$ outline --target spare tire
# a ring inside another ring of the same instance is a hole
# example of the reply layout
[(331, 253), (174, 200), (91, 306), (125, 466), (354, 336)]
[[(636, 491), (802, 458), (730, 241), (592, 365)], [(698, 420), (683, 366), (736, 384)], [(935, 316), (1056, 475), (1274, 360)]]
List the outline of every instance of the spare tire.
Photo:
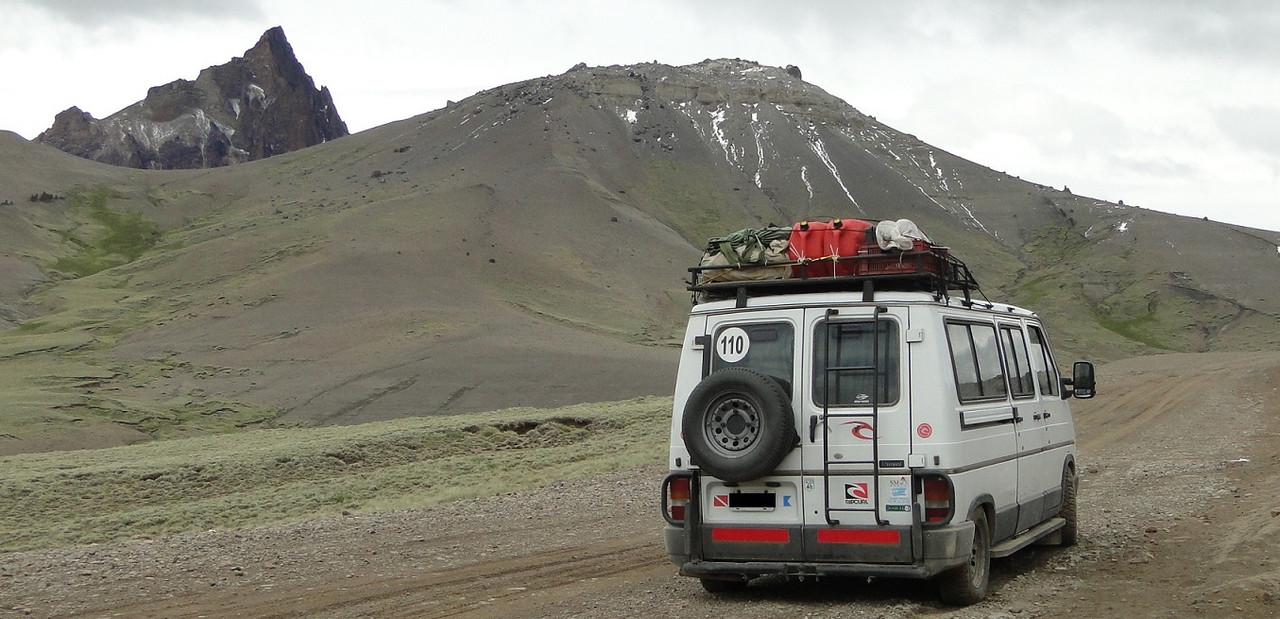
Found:
[(683, 411), (682, 428), (684, 442), (690, 453), (693, 463), (709, 474), (725, 481), (740, 482), (757, 479), (771, 472), (798, 443), (790, 398), (776, 379), (754, 370), (736, 367), (723, 369), (708, 376), (692, 390)]

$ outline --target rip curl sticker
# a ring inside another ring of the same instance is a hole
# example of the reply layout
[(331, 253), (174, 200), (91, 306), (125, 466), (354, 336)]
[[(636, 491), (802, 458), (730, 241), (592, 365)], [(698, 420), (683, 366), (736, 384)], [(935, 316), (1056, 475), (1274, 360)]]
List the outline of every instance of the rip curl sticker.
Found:
[(716, 341), (716, 354), (723, 361), (730, 364), (739, 362), (747, 356), (750, 346), (750, 340), (747, 333), (742, 328), (732, 327), (722, 330)]

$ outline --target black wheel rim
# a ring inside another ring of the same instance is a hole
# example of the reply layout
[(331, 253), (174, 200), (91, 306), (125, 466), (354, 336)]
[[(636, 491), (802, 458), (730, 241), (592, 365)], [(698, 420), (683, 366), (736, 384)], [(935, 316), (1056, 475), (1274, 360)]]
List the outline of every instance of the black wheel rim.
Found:
[(720, 400), (708, 410), (704, 418), (703, 430), (708, 443), (720, 456), (737, 457), (742, 455), (758, 443), (761, 435), (763, 420), (760, 409), (749, 400), (739, 397), (728, 397)]
[(980, 588), (987, 578), (986, 573), (989, 566), (987, 556), (989, 551), (986, 537), (985, 522), (979, 522), (980, 528), (975, 531), (975, 538), (971, 553), (970, 564), (972, 577), (971, 582), (975, 589)]

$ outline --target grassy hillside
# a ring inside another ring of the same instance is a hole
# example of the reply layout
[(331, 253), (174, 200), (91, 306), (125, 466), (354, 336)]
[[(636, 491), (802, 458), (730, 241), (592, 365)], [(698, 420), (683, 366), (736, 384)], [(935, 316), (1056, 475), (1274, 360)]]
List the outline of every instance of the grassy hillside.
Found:
[(589, 67), (487, 90), (446, 108), (276, 157), (212, 170), (152, 171), (101, 166), (0, 131), (0, 274), (0, 454), (106, 446), (270, 427), (336, 425), (527, 406), (542, 408), (670, 393), (689, 296), (682, 283), (708, 237), (750, 227), (823, 217), (910, 218), (971, 267), (988, 299), (1022, 304), (1043, 316), (1060, 358), (1101, 361), (1160, 351), (1258, 350), (1280, 345), (1280, 235), (1110, 203), (1023, 181), (952, 155), (885, 125), (780, 69), (725, 59), (688, 66)]
[(585, 404), (550, 410), (520, 409), (445, 417), (407, 419), (354, 426), (247, 432), (232, 440), (216, 436), (164, 441), (107, 449), (19, 455), (0, 459), (0, 552), (149, 537), (178, 532), (247, 527), (355, 512), (416, 507), (530, 488), (555, 481), (664, 461), (670, 417), (671, 398), (643, 398), (624, 402)]

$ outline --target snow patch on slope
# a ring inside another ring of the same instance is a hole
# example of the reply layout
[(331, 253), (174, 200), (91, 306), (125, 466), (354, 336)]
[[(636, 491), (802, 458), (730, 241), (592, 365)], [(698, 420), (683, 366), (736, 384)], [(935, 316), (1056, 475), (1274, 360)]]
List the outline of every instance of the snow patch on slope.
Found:
[(857, 208), (860, 213), (865, 214), (865, 210), (861, 207), (851, 193), (844, 181), (841, 177), (837, 168), (827, 152), (826, 147), (820, 137), (814, 132), (809, 135), (809, 147), (815, 153), (837, 182), (850, 202)]
[(762, 174), (766, 166), (766, 153), (765, 142), (767, 138), (765, 134), (766, 128), (764, 124), (760, 122), (758, 109), (752, 111), (751, 116), (751, 126), (757, 152), (757, 167), (753, 179), (757, 188), (763, 188)]
[[(962, 220), (968, 225), (981, 231), (995, 238), (999, 238), (999, 233), (988, 228), (978, 217), (969, 204), (955, 197), (952, 192), (950, 183), (954, 181), (957, 187), (962, 187), (959, 176), (953, 172), (949, 176), (938, 163), (933, 151), (928, 151), (928, 165), (924, 164), (911, 153), (912, 144), (898, 145), (902, 151), (907, 153), (910, 166), (919, 171), (918, 178), (923, 178), (931, 188), (925, 186), (913, 179), (914, 174), (910, 174), (900, 166), (890, 165), (888, 167), (921, 193), (928, 200), (941, 209)], [(905, 163), (904, 159), (895, 152), (895, 145), (891, 134), (873, 126), (856, 133), (850, 131), (841, 133), (856, 144), (861, 144), (864, 151), (876, 158), (881, 158), (872, 148), (888, 154), (896, 161)], [(955, 206), (947, 206), (932, 196), (935, 193), (946, 196)]]
[(727, 161), (731, 164), (737, 165), (737, 154), (726, 135), (723, 127), (726, 117), (727, 109), (723, 107), (718, 107), (711, 115), (711, 134), (723, 150)]

